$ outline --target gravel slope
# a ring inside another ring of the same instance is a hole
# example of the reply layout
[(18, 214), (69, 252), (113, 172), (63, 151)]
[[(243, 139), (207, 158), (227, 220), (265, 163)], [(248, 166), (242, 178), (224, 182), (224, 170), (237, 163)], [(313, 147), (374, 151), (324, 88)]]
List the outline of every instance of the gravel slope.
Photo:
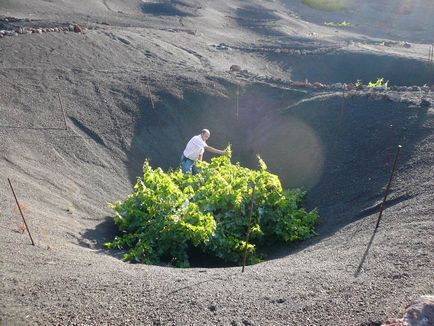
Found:
[[(287, 89), (293, 67), (271, 58), (265, 50), (273, 46), (299, 47), (309, 45), (311, 49), (333, 48), (330, 54), (351, 53), (394, 58), (404, 57), (422, 65), (428, 51), (428, 43), (411, 43), (411, 48), (379, 46), (377, 40), (351, 31), (338, 31), (300, 20), (281, 3), (257, 1), (172, 1), (164, 4), (131, 0), (79, 1), (3, 1), (0, 5), (1, 15), (32, 19), (13, 24), (61, 26), (76, 23), (88, 28), (84, 33), (54, 32), (0, 38), (0, 271), (0, 325), (375, 325), (389, 317), (400, 316), (403, 308), (420, 295), (433, 293), (434, 196), (434, 110), (365, 99), (334, 99), (313, 101), (283, 115), (280, 110), (310, 94), (306, 90)], [(278, 248), (269, 261), (250, 267), (242, 275), (239, 267), (176, 269), (165, 266), (146, 266), (122, 263), (120, 253), (103, 250), (102, 243), (112, 239), (115, 232), (106, 203), (128, 196), (144, 158), (164, 168), (176, 166), (179, 152), (187, 139), (205, 125), (214, 133), (209, 143), (217, 148), (233, 142), (235, 158), (252, 167), (258, 151), (287, 185), (303, 186), (309, 190), (306, 204), (321, 211), (320, 236), (290, 248)], [(372, 235), (397, 144), (404, 145), (387, 208), (361, 269), (357, 271)], [(36, 243), (33, 247), (23, 229), (6, 179), (11, 178)], [(260, 84), (227, 72), (232, 64), (239, 64), (249, 75), (271, 77)], [(238, 121), (235, 117), (237, 84), (241, 89)], [(367, 77), (376, 78), (378, 73), (366, 65)], [(1, 28), (12, 26), (3, 16)], [(65, 120), (59, 103), (59, 93), (65, 113)], [(329, 78), (339, 80), (339, 70)], [(231, 49), (222, 49), (221, 42)]]

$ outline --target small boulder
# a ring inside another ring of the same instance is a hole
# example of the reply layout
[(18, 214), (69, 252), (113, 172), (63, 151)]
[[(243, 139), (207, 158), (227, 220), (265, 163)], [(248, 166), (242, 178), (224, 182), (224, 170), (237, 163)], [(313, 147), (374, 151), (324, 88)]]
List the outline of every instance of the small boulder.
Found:
[(75, 24), (74, 26), (74, 30), (72, 30), (76, 33), (81, 33), (82, 31), (81, 25), (80, 27), (78, 24)]
[(323, 89), (324, 87), (324, 85), (323, 84), (319, 82), (315, 82), (314, 84), (313, 82), (313, 86), (318, 89)]
[(421, 297), (411, 305), (407, 307), (404, 316), (402, 320), (410, 326), (427, 326), (434, 325), (434, 296), (430, 295), (426, 295)]
[(402, 319), (398, 319), (392, 318), (394, 319), (389, 319), (385, 322), (380, 325), (382, 326), (408, 326), (408, 325), (404, 323)]
[(242, 70), (240, 66), (238, 65), (231, 65), (230, 70), (230, 72), (240, 72)]
[(291, 86), (298, 87), (306, 87), (306, 85), (307, 85), (305, 81), (293, 81), (292, 83), (291, 81)]

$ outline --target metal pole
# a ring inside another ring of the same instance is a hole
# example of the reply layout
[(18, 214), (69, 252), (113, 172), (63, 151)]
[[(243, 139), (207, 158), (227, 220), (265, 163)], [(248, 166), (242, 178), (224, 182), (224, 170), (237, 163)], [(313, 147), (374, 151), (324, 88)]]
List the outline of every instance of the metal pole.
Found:
[(67, 125), (65, 112), (63, 106), (61, 98), (60, 93), (58, 93), (58, 96), (62, 112), (64, 120), (65, 128), (66, 131), (68, 129)]
[(27, 224), (21, 209), (17, 198), (11, 182), (9, 178), (8, 177), (8, 181), (15, 199), (17, 205), (20, 213), (24, 222), (25, 226), (27, 230), (33, 246), (35, 246), (34, 242)]
[(387, 186), (382, 204), (381, 204), (379, 216), (376, 224), (374, 233), (375, 233), (379, 225), (381, 219), (384, 206), (385, 202), (386, 202), (387, 198), (390, 188), (395, 170), (396, 170), (396, 167), (400, 151), (400, 149), (403, 147), (400, 145), (398, 145), (398, 149), (396, 155), (393, 166), (389, 181), (388, 185)]
[(247, 251), (249, 238), (250, 232), (250, 226), (253, 209), (254, 204), (255, 188), (256, 184), (253, 184), (251, 201), (250, 205), (248, 221), (246, 238), (245, 241), (244, 255), (243, 260), (242, 273), (244, 272), (247, 256)]

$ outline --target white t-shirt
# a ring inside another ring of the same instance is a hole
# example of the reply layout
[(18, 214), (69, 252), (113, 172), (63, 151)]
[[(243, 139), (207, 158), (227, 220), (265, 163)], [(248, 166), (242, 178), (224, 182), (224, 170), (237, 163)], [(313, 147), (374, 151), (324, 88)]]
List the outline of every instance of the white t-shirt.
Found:
[(200, 155), (204, 153), (204, 149), (206, 145), (207, 146), (206, 142), (202, 139), (201, 135), (197, 135), (193, 137), (192, 137), (189, 142), (188, 142), (184, 151), (183, 154), (185, 157), (194, 161), (197, 161)]

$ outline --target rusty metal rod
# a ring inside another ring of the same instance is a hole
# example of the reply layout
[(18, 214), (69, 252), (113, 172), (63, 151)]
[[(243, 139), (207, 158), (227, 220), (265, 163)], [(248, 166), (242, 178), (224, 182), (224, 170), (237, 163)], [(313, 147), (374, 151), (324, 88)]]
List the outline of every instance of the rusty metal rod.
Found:
[(20, 213), (24, 222), (25, 226), (27, 230), (33, 246), (35, 246), (35, 244), (32, 237), (29, 229), (23, 214), (17, 198), (13, 187), (11, 182), (9, 178), (8, 177), (8, 181), (15, 199), (17, 205)]
[(65, 130), (69, 129), (68, 128), (66, 120), (66, 116), (63, 106), (61, 98), (60, 93), (58, 93), (59, 103), (60, 101), (60, 106), (62, 111), (63, 117), (64, 118)]
[(255, 190), (256, 184), (253, 184), (251, 201), (250, 205), (248, 221), (246, 238), (245, 241), (244, 255), (243, 260), (242, 273), (244, 272), (247, 256), (248, 243), (250, 234), (250, 229), (251, 219), (253, 211), (254, 202)]
[(387, 199), (387, 198), (390, 188), (394, 174), (396, 169), (397, 163), (399, 157), (400, 149), (403, 147), (400, 145), (398, 145), (398, 149), (396, 155), (393, 166), (389, 181), (386, 189), (382, 204), (381, 204), (379, 216), (375, 227), (374, 233), (375, 233), (378, 227), (382, 216), (384, 205)]

